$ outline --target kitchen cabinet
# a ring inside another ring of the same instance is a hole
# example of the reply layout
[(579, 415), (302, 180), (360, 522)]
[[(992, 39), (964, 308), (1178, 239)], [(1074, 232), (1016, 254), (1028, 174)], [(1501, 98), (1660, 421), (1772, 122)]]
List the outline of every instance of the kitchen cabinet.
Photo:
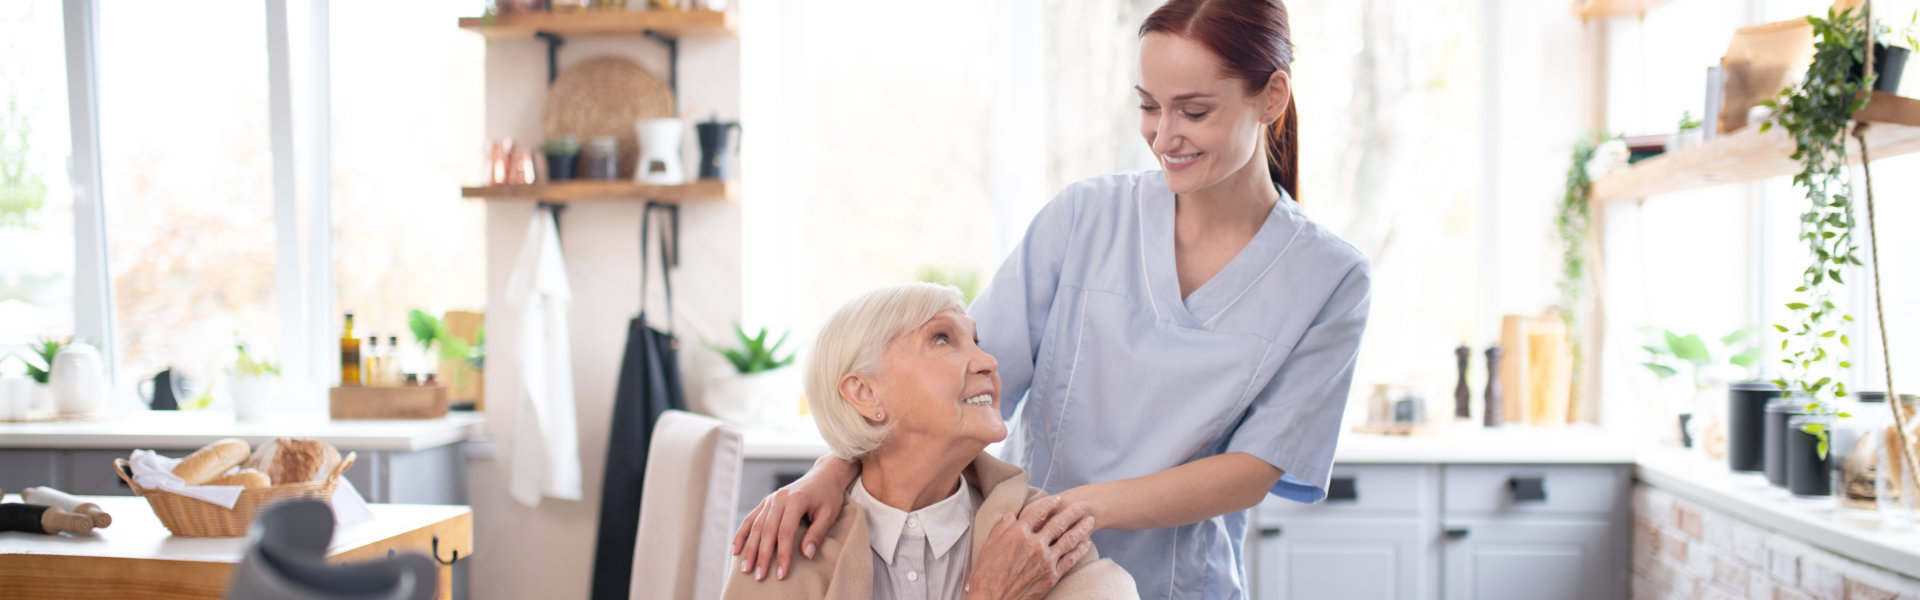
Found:
[(1539, 465), (1431, 464), (1336, 466), (1326, 503), (1307, 505), (1271, 498), (1259, 507), (1247, 546), (1250, 598), (1257, 600), (1291, 600), (1313, 598), (1420, 600), (1487, 600), (1517, 598), (1620, 599), (1626, 597), (1631, 466), (1626, 464)]

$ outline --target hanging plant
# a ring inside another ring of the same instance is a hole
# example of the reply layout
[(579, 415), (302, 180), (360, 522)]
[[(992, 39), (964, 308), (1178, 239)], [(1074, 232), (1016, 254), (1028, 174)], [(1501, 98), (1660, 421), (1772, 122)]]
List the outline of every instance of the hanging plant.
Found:
[(1562, 199), (1557, 208), (1555, 219), (1555, 238), (1560, 242), (1562, 259), (1561, 276), (1558, 286), (1560, 297), (1560, 315), (1566, 327), (1574, 372), (1581, 372), (1583, 360), (1581, 330), (1578, 326), (1579, 307), (1587, 294), (1586, 255), (1588, 235), (1590, 231), (1590, 203), (1592, 182), (1587, 163), (1592, 161), (1601, 142), (1600, 135), (1584, 137), (1575, 144), (1566, 173)]
[[(1792, 157), (1801, 167), (1792, 182), (1804, 192), (1809, 205), (1802, 215), (1799, 240), (1806, 244), (1811, 262), (1787, 307), (1793, 312), (1795, 322), (1773, 326), (1788, 337), (1781, 343), (1787, 375), (1774, 381), (1785, 393), (1802, 392), (1812, 397), (1807, 409), (1812, 414), (1843, 418), (1850, 416), (1835, 410), (1833, 400), (1849, 395), (1844, 383), (1836, 380), (1841, 371), (1853, 366), (1838, 355), (1851, 341), (1840, 329), (1854, 320), (1831, 300), (1835, 290), (1845, 285), (1843, 271), (1849, 266), (1861, 266), (1854, 234), (1850, 179), (1847, 175), (1845, 136), (1853, 114), (1865, 106), (1874, 76), (1869, 73), (1861, 80), (1849, 80), (1850, 71), (1865, 61), (1869, 33), (1863, 18), (1852, 10), (1829, 10), (1827, 18), (1809, 17), (1817, 49), (1801, 85), (1783, 90), (1778, 98), (1762, 103), (1773, 109), (1774, 119), (1761, 125), (1762, 133), (1777, 125), (1785, 129), (1796, 143)], [(1816, 422), (1805, 429), (1818, 438), (1818, 451), (1824, 459), (1829, 446), (1827, 429)]]

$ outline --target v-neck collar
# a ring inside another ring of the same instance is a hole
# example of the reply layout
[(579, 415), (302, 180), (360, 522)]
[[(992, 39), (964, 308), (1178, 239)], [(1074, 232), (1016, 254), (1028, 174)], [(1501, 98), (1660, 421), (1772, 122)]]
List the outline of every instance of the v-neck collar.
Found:
[(1269, 212), (1257, 233), (1228, 264), (1190, 295), (1182, 299), (1175, 255), (1175, 195), (1167, 186), (1162, 172), (1152, 170), (1139, 179), (1136, 189), (1138, 217), (1142, 237), (1142, 260), (1152, 307), (1159, 317), (1173, 319), (1189, 327), (1204, 328), (1238, 301), (1278, 262), (1303, 228), (1303, 223), (1294, 217), (1291, 198), (1282, 190), (1282, 197)]

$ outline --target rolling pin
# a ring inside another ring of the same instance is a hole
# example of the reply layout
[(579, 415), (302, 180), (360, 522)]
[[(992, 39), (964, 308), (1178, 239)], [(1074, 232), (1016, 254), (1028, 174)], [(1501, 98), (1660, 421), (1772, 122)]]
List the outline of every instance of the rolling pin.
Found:
[(68, 512), (89, 516), (95, 528), (107, 528), (112, 522), (112, 516), (95, 503), (85, 502), (61, 491), (47, 487), (29, 487), (22, 490), (23, 500), (28, 503), (52, 506)]
[(87, 516), (69, 512), (52, 506), (21, 503), (0, 503), (0, 531), (18, 531), (45, 534), (57, 534), (63, 532), (79, 534), (91, 532), (93, 528), (93, 520)]

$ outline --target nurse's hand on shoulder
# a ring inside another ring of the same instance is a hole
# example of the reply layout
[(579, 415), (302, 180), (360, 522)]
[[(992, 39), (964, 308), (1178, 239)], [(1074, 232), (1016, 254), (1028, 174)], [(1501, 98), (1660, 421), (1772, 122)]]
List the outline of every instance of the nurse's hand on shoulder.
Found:
[(802, 516), (807, 517), (811, 522), (804, 538), (798, 545), (803, 556), (811, 559), (841, 513), (847, 489), (857, 475), (857, 470), (845, 461), (823, 459), (806, 475), (763, 499), (748, 516), (736, 533), (731, 551), (738, 556), (742, 572), (753, 572), (756, 580), (763, 580), (770, 571), (779, 579), (785, 579), (795, 547), (795, 539)]
[(1059, 496), (1049, 496), (1026, 506), (1017, 519), (1011, 514), (1004, 516), (988, 533), (966, 585), (967, 600), (1036, 600), (1048, 594), (1066, 573), (1092, 550), (1089, 536), (1097, 529), (1085, 503), (1066, 504)]

